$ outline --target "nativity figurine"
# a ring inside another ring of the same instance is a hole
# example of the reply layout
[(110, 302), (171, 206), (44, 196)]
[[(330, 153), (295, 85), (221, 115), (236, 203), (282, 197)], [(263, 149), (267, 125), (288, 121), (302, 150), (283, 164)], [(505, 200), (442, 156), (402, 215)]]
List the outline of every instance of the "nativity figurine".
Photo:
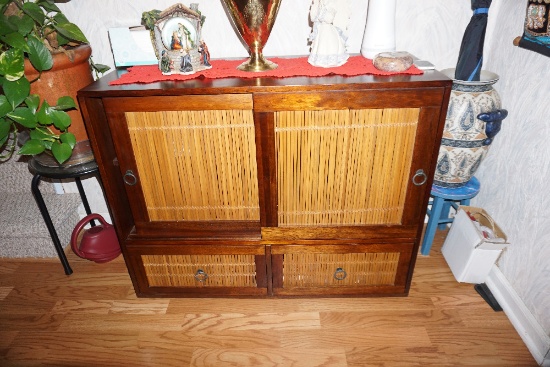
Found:
[(176, 4), (163, 11), (155, 10), (143, 13), (142, 20), (146, 27), (150, 30), (152, 42), (157, 56), (159, 69), (163, 75), (180, 74), (192, 74), (212, 67), (210, 63), (210, 54), (205, 42), (201, 37), (201, 32), (205, 17), (198, 9), (198, 3), (193, 3), (188, 7), (182, 4)]

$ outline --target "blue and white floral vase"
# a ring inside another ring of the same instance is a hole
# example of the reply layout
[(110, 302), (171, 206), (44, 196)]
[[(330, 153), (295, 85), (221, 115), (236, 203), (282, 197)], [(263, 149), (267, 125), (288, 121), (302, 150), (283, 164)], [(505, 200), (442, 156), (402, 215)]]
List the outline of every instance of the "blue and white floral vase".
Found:
[(507, 111), (501, 109), (501, 101), (499, 95), (493, 86), (499, 79), (497, 74), (487, 71), (481, 71), (480, 81), (454, 80), (455, 68), (441, 71), (447, 76), (454, 79), (452, 87), (443, 135), (439, 152), (434, 179), (434, 184), (438, 186), (453, 188), (464, 186), (474, 175), (488, 152), (489, 147), (500, 128), (502, 120), (507, 116)]

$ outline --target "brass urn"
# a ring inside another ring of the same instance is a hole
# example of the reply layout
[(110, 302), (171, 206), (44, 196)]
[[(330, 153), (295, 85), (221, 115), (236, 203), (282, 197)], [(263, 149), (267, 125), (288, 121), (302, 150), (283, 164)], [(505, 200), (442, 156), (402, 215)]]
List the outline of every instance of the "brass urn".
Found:
[(250, 58), (237, 68), (243, 71), (257, 72), (271, 70), (277, 68), (277, 64), (265, 59), (262, 52), (264, 46), (268, 39), (277, 15), (280, 6), (281, 0), (222, 0), (232, 23), (249, 49)]

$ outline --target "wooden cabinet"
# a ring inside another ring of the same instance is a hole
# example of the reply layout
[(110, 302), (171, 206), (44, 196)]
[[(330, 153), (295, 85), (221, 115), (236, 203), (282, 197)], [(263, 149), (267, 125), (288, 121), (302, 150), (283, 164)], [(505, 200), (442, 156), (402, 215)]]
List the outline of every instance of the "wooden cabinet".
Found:
[(107, 84), (117, 75), (109, 75), (79, 92), (78, 98), (99, 167), (106, 197), (137, 296), (282, 296), (407, 295), (413, 272), (452, 82), (434, 70), (421, 76), (377, 77), (373, 76), (272, 79), (268, 78), (201, 80), (112, 87)]

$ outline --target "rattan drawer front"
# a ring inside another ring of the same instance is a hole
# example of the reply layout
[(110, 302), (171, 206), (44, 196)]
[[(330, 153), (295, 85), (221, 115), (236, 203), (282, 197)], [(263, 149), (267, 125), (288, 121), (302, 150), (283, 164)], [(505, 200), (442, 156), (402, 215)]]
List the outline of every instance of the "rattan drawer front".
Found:
[(195, 288), (208, 287), (257, 287), (255, 255), (245, 254), (237, 255), (142, 255), (141, 258), (146, 277), (150, 287), (191, 287)]
[(279, 244), (270, 246), (271, 264), (273, 271), (272, 294), (279, 296), (297, 296), (346, 295), (353, 296), (376, 295), (404, 295), (408, 292), (407, 285), (408, 271), (415, 243), (408, 242), (396, 243), (369, 243), (368, 241), (351, 243), (343, 243), (339, 241), (304, 241), (299, 244)]
[(309, 253), (285, 254), (283, 260), (283, 288), (324, 287), (360, 287), (371, 286), (394, 285), (397, 273), (400, 253), (358, 253), (336, 254)]

